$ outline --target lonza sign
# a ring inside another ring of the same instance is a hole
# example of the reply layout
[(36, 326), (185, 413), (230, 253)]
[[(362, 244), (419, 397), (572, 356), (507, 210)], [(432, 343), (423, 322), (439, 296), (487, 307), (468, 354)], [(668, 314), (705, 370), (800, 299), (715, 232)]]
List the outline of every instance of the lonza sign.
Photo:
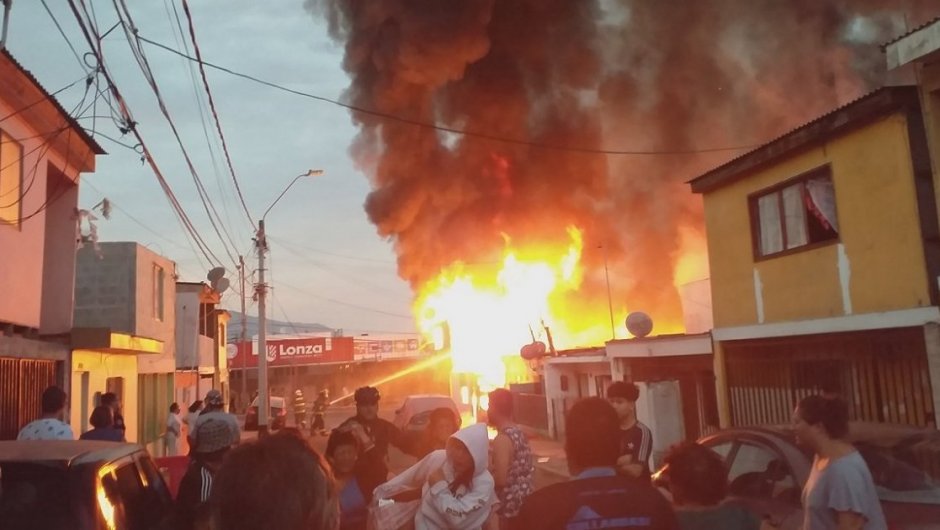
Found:
[[(267, 344), (267, 353), (266, 357), (269, 365), (276, 366), (353, 362), (354, 358), (353, 337), (308, 337), (304, 338), (269, 340)], [(254, 350), (254, 343), (239, 343), (237, 350), (237, 354), (230, 362), (230, 367), (236, 369), (246, 366), (251, 367), (258, 366), (258, 353)]]

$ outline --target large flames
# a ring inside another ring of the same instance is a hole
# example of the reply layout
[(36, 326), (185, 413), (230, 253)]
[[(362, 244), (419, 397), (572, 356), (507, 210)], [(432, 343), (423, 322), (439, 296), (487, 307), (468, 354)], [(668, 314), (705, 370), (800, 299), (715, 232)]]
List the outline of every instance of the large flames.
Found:
[[(582, 263), (583, 240), (582, 231), (575, 227), (568, 227), (566, 239), (558, 244), (545, 244), (516, 248), (508, 236), (501, 261), (491, 263), (454, 262), (421, 288), (414, 306), (420, 330), (433, 342), (440, 344), (442, 327), (447, 326), (454, 373), (476, 373), (481, 389), (504, 386), (507, 382), (507, 361), (518, 358), (520, 347), (532, 342), (533, 337), (547, 344), (546, 328), (550, 331), (555, 347), (560, 348), (602, 344), (611, 338), (610, 318), (607, 300), (603, 300), (588, 311), (583, 310), (585, 304), (568, 304), (574, 297), (578, 297), (584, 274)], [(614, 320), (622, 323), (626, 308), (615, 307)], [(522, 374), (510, 374), (510, 379), (520, 379)]]

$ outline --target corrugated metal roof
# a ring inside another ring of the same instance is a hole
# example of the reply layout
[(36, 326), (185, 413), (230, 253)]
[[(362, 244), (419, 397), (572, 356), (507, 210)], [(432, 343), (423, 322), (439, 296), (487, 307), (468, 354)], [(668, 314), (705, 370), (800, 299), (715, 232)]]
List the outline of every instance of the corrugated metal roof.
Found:
[[(812, 120), (794, 128), (755, 148), (730, 160), (687, 182), (694, 186), (703, 180), (755, 156), (755, 154), (771, 149), (777, 144), (793, 137), (801, 132), (831, 119), (839, 114), (863, 105), (868, 101), (903, 93), (909, 96), (912, 95), (916, 96), (916, 86), (910, 85), (890, 86), (880, 88), (865, 94)], [(785, 148), (771, 158), (775, 158), (791, 150), (790, 148)]]
[(78, 134), (89, 146), (95, 154), (106, 154), (106, 152), (69, 113), (60, 103), (60, 102), (45, 89), (34, 75), (28, 70), (11, 55), (7, 49), (3, 48), (0, 52), (4, 58), (5, 58), (19, 70), (25, 78), (29, 80), (47, 99)]
[(939, 21), (940, 21), (940, 16), (939, 16), (907, 32), (888, 41), (881, 45), (881, 49), (884, 51), (888, 46), (897, 42)]

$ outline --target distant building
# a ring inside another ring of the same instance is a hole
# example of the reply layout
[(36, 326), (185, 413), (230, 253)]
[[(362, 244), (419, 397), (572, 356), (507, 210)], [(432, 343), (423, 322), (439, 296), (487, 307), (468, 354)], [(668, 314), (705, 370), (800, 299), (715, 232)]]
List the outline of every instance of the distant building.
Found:
[(0, 325), (0, 439), (15, 438), (20, 428), (40, 415), (40, 394), (47, 385), (58, 384), (70, 391), (69, 339), (72, 328), (75, 254), (78, 245), (76, 209), (78, 205), (79, 174), (94, 172), (96, 155), (104, 154), (103, 150), (40, 84), (5, 50), (0, 50), (0, 161)]
[(78, 253), (75, 305), (75, 326), (72, 362), (72, 422), (77, 431), (88, 430), (88, 416), (103, 392), (116, 392), (123, 405), (128, 440), (148, 446), (155, 454), (162, 454), (162, 438), (169, 406), (174, 399), (175, 349), (175, 263), (134, 242), (104, 242), (95, 247), (87, 246)]
[(176, 399), (182, 407), (203, 398), (208, 390), (214, 388), (221, 390), (227, 404), (230, 392), (227, 347), (229, 313), (219, 307), (221, 295), (203, 282), (176, 282)]

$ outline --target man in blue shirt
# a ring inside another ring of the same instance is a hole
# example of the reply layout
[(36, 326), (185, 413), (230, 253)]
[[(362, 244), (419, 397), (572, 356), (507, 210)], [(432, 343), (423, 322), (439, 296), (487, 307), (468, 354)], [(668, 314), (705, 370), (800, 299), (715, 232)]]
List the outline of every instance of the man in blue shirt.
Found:
[(572, 480), (550, 486), (536, 492), (526, 500), (514, 524), (513, 529), (576, 530), (588, 530), (598, 528), (632, 530), (678, 530), (678, 523), (671, 505), (661, 494), (646, 481), (617, 474), (616, 466), (620, 451), (620, 420), (612, 405), (601, 398), (587, 398), (576, 403), (567, 414), (565, 449)]

